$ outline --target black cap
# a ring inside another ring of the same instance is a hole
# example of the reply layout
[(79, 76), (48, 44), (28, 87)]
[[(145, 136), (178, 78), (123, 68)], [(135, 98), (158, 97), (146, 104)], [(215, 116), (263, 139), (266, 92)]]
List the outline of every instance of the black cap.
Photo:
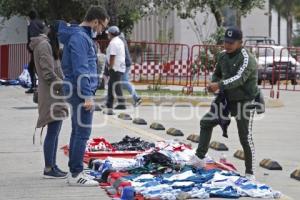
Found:
[(232, 27), (234, 28), (228, 28), (225, 33), (224, 40), (226, 42), (232, 43), (239, 40), (242, 40), (243, 36), (243, 35), (242, 31), (238, 28)]

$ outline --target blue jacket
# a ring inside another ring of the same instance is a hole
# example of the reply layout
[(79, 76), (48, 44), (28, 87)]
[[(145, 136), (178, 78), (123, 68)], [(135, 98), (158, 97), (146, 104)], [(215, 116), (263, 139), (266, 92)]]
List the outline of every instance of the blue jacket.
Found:
[[(83, 27), (75, 25), (67, 26), (65, 22), (61, 22), (59, 26), (59, 40), (64, 46), (62, 60), (62, 67), (65, 77), (65, 81), (69, 81), (73, 86), (73, 92), (77, 92), (77, 88), (85, 98), (91, 98), (95, 93), (98, 85), (97, 70), (97, 60), (96, 49), (94, 43), (92, 39), (92, 31), (90, 27)], [(80, 81), (79, 86), (77, 83), (78, 79)]]

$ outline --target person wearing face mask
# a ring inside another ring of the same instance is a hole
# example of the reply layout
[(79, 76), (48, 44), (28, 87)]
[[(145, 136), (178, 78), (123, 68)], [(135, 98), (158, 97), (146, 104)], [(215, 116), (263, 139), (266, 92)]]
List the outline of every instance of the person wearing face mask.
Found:
[(54, 96), (62, 96), (62, 85), (63, 73), (61, 69), (59, 57), (59, 45), (57, 37), (57, 30), (58, 24), (56, 21), (50, 24), (48, 34), (41, 34), (38, 36), (32, 38), (29, 46), (33, 51), (36, 70), (39, 79), (38, 90), (38, 111), (39, 115), (36, 128), (42, 128), (47, 126), (47, 133), (43, 144), (45, 166), (44, 171), (44, 179), (65, 178), (67, 177), (67, 173), (61, 170), (57, 165), (56, 161), (59, 135), (62, 127), (63, 120), (67, 118), (68, 114), (68, 108), (63, 100)]
[(69, 185), (74, 186), (96, 186), (100, 185), (89, 176), (83, 172), (83, 158), (86, 147), (86, 143), (90, 136), (92, 124), (94, 106), (93, 95), (94, 97), (98, 85), (97, 64), (97, 57), (95, 45), (92, 39), (97, 33), (101, 33), (107, 26), (109, 18), (105, 9), (99, 6), (91, 6), (87, 12), (83, 21), (81, 24), (69, 26), (63, 22), (60, 23), (59, 32), (59, 40), (64, 46), (62, 58), (62, 67), (65, 77), (64, 92), (71, 107), (72, 113), (72, 129), (69, 147), (69, 163), (68, 163), (70, 172), (67, 180)]

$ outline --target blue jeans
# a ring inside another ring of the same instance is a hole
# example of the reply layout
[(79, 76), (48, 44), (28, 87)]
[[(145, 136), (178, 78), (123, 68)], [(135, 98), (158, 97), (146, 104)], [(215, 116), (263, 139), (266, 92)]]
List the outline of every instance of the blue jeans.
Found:
[(127, 91), (131, 94), (134, 101), (137, 101), (139, 98), (134, 87), (129, 80), (130, 67), (126, 67), (126, 69), (125, 73), (121, 76), (121, 80), (123, 84), (123, 88), (127, 90), (129, 90)]
[(91, 134), (92, 126), (93, 115), (93, 111), (86, 110), (83, 106), (85, 100), (78, 96), (77, 91), (73, 91), (73, 93), (68, 100), (71, 106), (72, 114), (71, 120), (72, 122), (72, 129), (70, 141), (69, 146), (69, 161), (68, 165), (73, 177), (77, 176), (77, 175), (83, 171), (83, 158), (85, 153), (86, 147), (86, 143), (89, 138)]
[(56, 157), (58, 145), (58, 139), (62, 124), (62, 121), (53, 121), (47, 125), (47, 132), (44, 143), (43, 147), (44, 151), (45, 167), (52, 167), (52, 168), (56, 166)]

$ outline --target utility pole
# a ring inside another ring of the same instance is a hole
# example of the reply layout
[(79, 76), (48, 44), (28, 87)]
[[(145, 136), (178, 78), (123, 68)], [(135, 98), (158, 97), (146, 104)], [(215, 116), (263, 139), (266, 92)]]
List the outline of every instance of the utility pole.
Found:
[(269, 38), (273, 37), (272, 36), (272, 22), (273, 18), (272, 13), (272, 8), (270, 3), (269, 1), (268, 7), (269, 5), (268, 10), (269, 24)]

